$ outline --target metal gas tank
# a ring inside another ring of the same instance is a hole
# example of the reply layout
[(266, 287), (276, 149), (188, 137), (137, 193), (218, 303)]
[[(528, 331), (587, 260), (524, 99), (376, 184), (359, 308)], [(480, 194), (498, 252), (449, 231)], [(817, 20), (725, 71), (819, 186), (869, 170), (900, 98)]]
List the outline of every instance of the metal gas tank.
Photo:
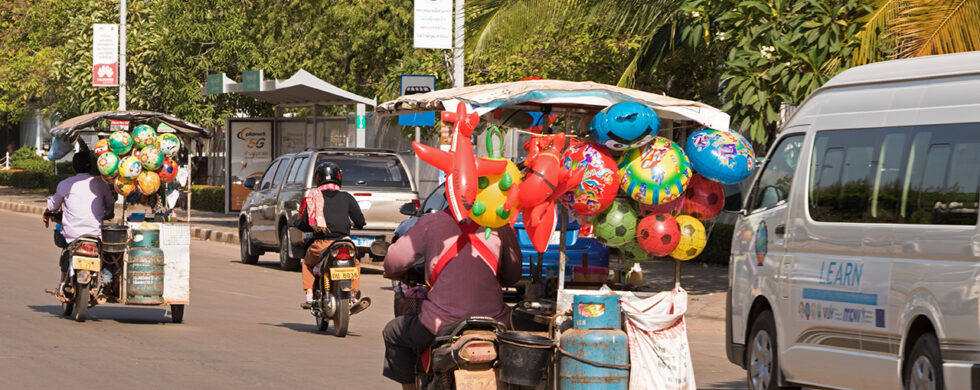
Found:
[(627, 389), (629, 384), (629, 354), (627, 334), (621, 330), (607, 329), (576, 329), (572, 328), (563, 333), (560, 340), (559, 377), (559, 390), (573, 390), (600, 389), (604, 390)]
[(126, 264), (126, 275), (127, 291), (126, 304), (133, 304), (160, 305), (165, 303), (163, 297), (164, 275), (164, 253), (159, 247), (159, 241), (160, 231), (155, 229), (133, 229), (133, 239)]

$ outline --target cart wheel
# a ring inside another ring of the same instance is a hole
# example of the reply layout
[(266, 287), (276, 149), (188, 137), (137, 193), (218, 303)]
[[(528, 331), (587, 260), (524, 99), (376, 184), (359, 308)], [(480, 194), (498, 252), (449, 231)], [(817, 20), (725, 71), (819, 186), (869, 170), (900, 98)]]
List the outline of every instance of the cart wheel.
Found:
[(181, 304), (172, 304), (170, 306), (172, 322), (177, 324), (182, 323), (183, 319), (185, 305)]
[(337, 300), (337, 306), (333, 317), (334, 327), (334, 334), (338, 337), (345, 337), (347, 334), (350, 316), (350, 298), (349, 294), (342, 294), (339, 288), (333, 290)]
[(75, 301), (74, 305), (77, 306), (75, 312), (74, 319), (78, 322), (85, 322), (87, 312), (89, 296), (89, 288), (88, 284), (77, 286), (75, 293)]
[(247, 226), (241, 225), (239, 229), (240, 244), (241, 250), (241, 260), (243, 264), (256, 264), (259, 256), (255, 247), (251, 242), (249, 232)]

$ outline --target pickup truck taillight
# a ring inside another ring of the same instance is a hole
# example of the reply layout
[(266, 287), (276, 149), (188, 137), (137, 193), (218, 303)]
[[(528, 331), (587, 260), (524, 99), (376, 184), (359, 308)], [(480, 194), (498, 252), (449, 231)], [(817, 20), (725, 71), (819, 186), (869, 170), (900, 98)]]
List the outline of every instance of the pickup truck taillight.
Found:
[(368, 197), (372, 195), (371, 193), (353, 193), (353, 196), (359, 196)]

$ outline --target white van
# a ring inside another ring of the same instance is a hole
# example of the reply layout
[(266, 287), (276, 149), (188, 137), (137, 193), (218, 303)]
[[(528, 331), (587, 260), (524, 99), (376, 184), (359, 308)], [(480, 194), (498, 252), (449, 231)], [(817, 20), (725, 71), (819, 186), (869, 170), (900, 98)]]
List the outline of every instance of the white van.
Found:
[(735, 227), (730, 265), (727, 317), (727, 350), (729, 360), (747, 369), (750, 389), (771, 389), (789, 386), (866, 389), (980, 389), (980, 230), (978, 224), (980, 173), (980, 52), (882, 62), (843, 71), (808, 97), (781, 130), (749, 192)]

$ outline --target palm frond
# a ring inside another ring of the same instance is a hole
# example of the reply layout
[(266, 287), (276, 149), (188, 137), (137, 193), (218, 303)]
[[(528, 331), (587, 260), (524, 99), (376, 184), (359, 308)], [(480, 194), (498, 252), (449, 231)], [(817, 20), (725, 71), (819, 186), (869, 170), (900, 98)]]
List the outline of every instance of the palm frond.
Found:
[(894, 29), (898, 43), (897, 53), (900, 58), (980, 50), (980, 30), (975, 26), (980, 26), (980, 0), (952, 0), (939, 2), (923, 0), (923, 4), (903, 9), (895, 24)]
[(860, 65), (872, 62), (881, 57), (880, 47), (885, 44), (884, 40), (887, 39), (888, 31), (889, 26), (895, 22), (899, 15), (900, 8), (905, 1), (903, 0), (875, 0), (872, 4), (874, 11), (859, 21), (862, 25), (857, 36), (860, 42), (860, 46), (854, 54), (856, 65)]

